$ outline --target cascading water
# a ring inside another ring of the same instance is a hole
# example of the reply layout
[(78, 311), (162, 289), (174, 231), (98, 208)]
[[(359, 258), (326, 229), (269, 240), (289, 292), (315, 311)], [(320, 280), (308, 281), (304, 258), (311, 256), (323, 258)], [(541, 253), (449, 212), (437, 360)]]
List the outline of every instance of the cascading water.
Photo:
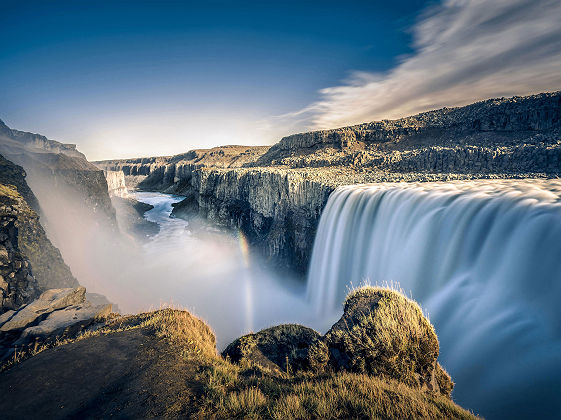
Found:
[(561, 412), (561, 188), (561, 180), (490, 180), (442, 183), (357, 185), (338, 188), (330, 197), (319, 224), (311, 262), (308, 283), (308, 297), (323, 314), (338, 312), (349, 288), (367, 282), (371, 284), (397, 284), (421, 304), (435, 326), (441, 345), (440, 359), (457, 383), (453, 396), (456, 401), (487, 417), (554, 417)]
[(108, 191), (111, 196), (117, 196), (123, 198), (129, 197), (129, 193), (125, 183), (124, 173), (121, 171), (116, 171), (106, 170), (104, 172), (108, 186)]

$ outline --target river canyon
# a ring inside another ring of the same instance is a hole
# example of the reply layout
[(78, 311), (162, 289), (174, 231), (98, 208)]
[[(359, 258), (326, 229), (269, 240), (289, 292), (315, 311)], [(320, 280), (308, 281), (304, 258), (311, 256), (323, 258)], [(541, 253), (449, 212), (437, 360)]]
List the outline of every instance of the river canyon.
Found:
[(6, 140), (0, 143), (0, 152), (25, 168), (29, 185), (36, 197), (22, 188), (40, 216), (47, 235), (64, 259), (58, 284), (84, 285), (88, 291), (104, 295), (124, 313), (136, 313), (168, 306), (187, 309), (207, 321), (216, 334), (218, 350), (222, 350), (238, 336), (282, 323), (299, 323), (313, 328), (323, 334), (341, 317), (346, 294), (364, 284), (391, 286), (420, 303), (440, 339), (440, 362), (456, 382), (453, 400), (489, 418), (548, 416), (561, 410), (557, 396), (561, 385), (561, 326), (557, 303), (561, 295), (560, 245), (561, 231), (561, 92), (526, 97), (490, 100), (465, 107), (433, 111), (404, 119), (288, 136), (272, 147), (226, 146), (192, 151), (176, 156), (89, 162), (74, 147), (4, 127)]

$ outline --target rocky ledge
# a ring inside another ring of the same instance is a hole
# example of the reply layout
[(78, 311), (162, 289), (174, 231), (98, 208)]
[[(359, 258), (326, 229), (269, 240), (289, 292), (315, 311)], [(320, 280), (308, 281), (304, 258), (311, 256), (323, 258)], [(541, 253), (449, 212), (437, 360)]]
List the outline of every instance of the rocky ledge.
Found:
[[(0, 387), (4, 392), (0, 405), (0, 411), (5, 419), (33, 418), (38, 412), (50, 418), (104, 418), (116, 416), (123, 418), (373, 418), (396, 419), (407, 418), (474, 419), (474, 415), (455, 404), (449, 396), (454, 383), (438, 363), (438, 341), (432, 327), (416, 304), (398, 293), (387, 289), (361, 289), (347, 299), (344, 316), (324, 337), (305, 327), (296, 325), (280, 326), (242, 337), (230, 345), (222, 357), (216, 352), (216, 340), (209, 326), (187, 312), (168, 309), (131, 316), (112, 316), (86, 328), (74, 338), (60, 340), (51, 347), (39, 346), (34, 356), (11, 364), (0, 376)], [(46, 322), (57, 314), (80, 312), (82, 289), (66, 291), (54, 291), (19, 315), (15, 314), (1, 328), (11, 325), (23, 328), (21, 320), (34, 318), (39, 310), (57, 308), (28, 331), (53, 330), (54, 322)]]
[(112, 304), (94, 304), (86, 300), (86, 289), (82, 287), (77, 288), (51, 289), (44, 292), (35, 300), (15, 310), (9, 310), (0, 315), (0, 362), (4, 362), (4, 369), (22, 358), (34, 354), (40, 346), (47, 346), (58, 340), (75, 336), (82, 330), (98, 320), (105, 319), (111, 312)]

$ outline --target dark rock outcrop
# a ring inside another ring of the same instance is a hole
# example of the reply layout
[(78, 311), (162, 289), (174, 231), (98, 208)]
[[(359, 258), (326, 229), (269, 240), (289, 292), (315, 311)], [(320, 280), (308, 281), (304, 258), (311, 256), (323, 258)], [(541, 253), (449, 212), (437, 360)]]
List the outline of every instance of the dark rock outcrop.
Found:
[(222, 354), (235, 363), (256, 365), (280, 372), (305, 371), (320, 373), (344, 371), (381, 377), (398, 381), (411, 387), (450, 396), (454, 385), (449, 375), (437, 361), (439, 353), (439, 343), (434, 329), (417, 304), (400, 293), (386, 288), (364, 287), (353, 292), (347, 297), (343, 315), (323, 337), (309, 328), (298, 325), (281, 325), (243, 336), (231, 343)]
[(352, 292), (345, 301), (344, 313), (340, 320), (332, 326), (323, 338), (321, 344), (314, 344), (314, 348), (310, 352), (312, 359), (311, 364), (317, 369), (330, 369), (364, 373), (396, 379), (410, 386), (441, 392), (449, 396), (453, 386), (450, 378), (437, 362), (439, 351), (439, 343), (434, 329), (417, 304), (403, 295), (390, 289), (367, 287)]
[(31, 267), (29, 261), (22, 253), (19, 246), (19, 240), (18, 229), (15, 224), (18, 219), (17, 202), (17, 192), (0, 184), (0, 314), (10, 310), (14, 310), (35, 297), (39, 291), (39, 286), (31, 271)]
[(146, 220), (144, 217), (144, 213), (154, 208), (149, 204), (140, 202), (131, 197), (123, 198), (115, 195), (112, 199), (113, 206), (116, 210), (117, 219), (121, 232), (130, 234), (134, 240), (140, 241), (140, 243), (144, 243), (147, 236), (152, 236), (157, 234), (160, 230), (159, 224)]
[(235, 340), (222, 353), (223, 357), (228, 357), (232, 362), (237, 363), (250, 362), (274, 370), (284, 372), (293, 372), (310, 369), (308, 351), (311, 345), (320, 338), (320, 334), (309, 328), (294, 324), (287, 324), (269, 328), (254, 334), (249, 334)]
[[(38, 201), (27, 185), (23, 169), (0, 156), (0, 176), (1, 180), (0, 201), (0, 217), (7, 230), (4, 234), (11, 238), (12, 247), (15, 251), (14, 256), (21, 255), (25, 261), (20, 262), (24, 268), (18, 276), (26, 278), (32, 269), (32, 276), (35, 280), (31, 282), (35, 284), (34, 288), (39, 292), (52, 288), (71, 287), (77, 287), (78, 283), (65, 263), (58, 249), (51, 243), (39, 221), (39, 216), (32, 206), (38, 207)], [(26, 300), (18, 298), (14, 301), (22, 303)], [(24, 285), (23, 279), (19, 284)], [(26, 262), (31, 264), (26, 266)]]

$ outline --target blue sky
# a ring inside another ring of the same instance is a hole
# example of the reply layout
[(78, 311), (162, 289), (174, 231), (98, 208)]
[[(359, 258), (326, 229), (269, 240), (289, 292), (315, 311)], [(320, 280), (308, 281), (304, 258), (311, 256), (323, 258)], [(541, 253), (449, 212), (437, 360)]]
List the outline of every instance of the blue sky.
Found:
[[(3, 1), (0, 17), (0, 117), (11, 127), (40, 133), (63, 142), (77, 143), (90, 159), (179, 153), (197, 147), (207, 147), (222, 144), (269, 144), (294, 131), (349, 124), (379, 117), (400, 115), (407, 109), (393, 109), (380, 91), (380, 84), (394, 96), (399, 82), (392, 79), (394, 72), (426, 50), (424, 35), (431, 42), (438, 34), (431, 34), (431, 28), (455, 19), (469, 28), (470, 22), (460, 15), (470, 11), (466, 1), (429, 2), (417, 0), (388, 2), (368, 1), (312, 1), (255, 2), (83, 1), (37, 2)], [(495, 0), (505, 7), (494, 10), (499, 16), (508, 12), (508, 4), (519, 3), (528, 9), (530, 2)], [(403, 102), (416, 103), (411, 112), (439, 102), (408, 99)], [(451, 105), (471, 98), (451, 95)], [(515, 93), (535, 90), (539, 87), (521, 86)], [(370, 110), (373, 102), (384, 105), (380, 110)], [(513, 22), (496, 22), (497, 30)], [(558, 80), (550, 80), (546, 87), (555, 85)], [(446, 51), (437, 59), (446, 60)]]

